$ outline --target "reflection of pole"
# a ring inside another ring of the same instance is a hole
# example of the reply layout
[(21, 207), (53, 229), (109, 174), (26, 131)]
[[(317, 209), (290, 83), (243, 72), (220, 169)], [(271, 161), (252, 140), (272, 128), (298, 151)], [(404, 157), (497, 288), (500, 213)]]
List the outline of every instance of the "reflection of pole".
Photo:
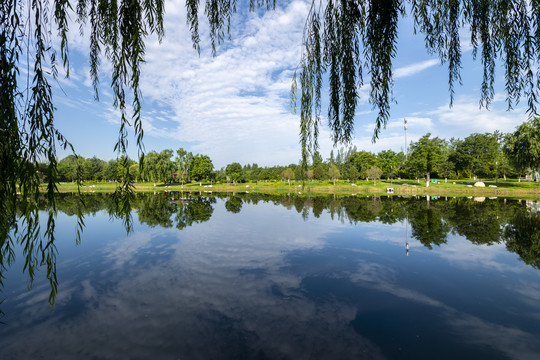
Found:
[(407, 124), (407, 120), (408, 119), (404, 118), (404, 123), (405, 139), (405, 156), (407, 161), (408, 150), (407, 143), (407, 128), (408, 128)]
[(409, 251), (408, 234), (408, 216), (407, 214), (406, 221), (406, 256), (409, 256)]

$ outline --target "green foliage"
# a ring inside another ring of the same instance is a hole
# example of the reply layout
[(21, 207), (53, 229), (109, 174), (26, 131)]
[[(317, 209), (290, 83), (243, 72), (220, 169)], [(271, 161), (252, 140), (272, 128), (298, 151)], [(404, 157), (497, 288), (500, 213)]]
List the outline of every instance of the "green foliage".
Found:
[(376, 155), (370, 152), (360, 151), (349, 156), (346, 163), (355, 166), (361, 178), (367, 177), (367, 173), (368, 169), (376, 163)]
[(177, 150), (177, 155), (175, 158), (175, 163), (177, 170), (178, 178), (181, 179), (182, 185), (188, 178), (189, 180), (190, 170), (192, 166), (193, 158), (193, 154), (190, 152), (188, 152), (182, 148)]
[(328, 174), (330, 178), (330, 179), (334, 180), (334, 184), (335, 186), (335, 182), (340, 176), (340, 172), (338, 168), (335, 164), (333, 164), (329, 167)]
[(383, 172), (380, 168), (376, 166), (373, 166), (367, 170), (367, 177), (373, 179), (374, 183), (374, 185), (376, 184), (376, 180), (380, 178)]
[(540, 51), (540, 32), (537, 19), (540, 15), (540, 2), (535, 1), (511, 0), (499, 2), (458, 0), (446, 2), (438, 0), (385, 0), (381, 1), (341, 1), (313, 2), (304, 28), (303, 49), (298, 72), (293, 78), (291, 90), (291, 107), (296, 110), (296, 97), (300, 96), (300, 104), (302, 160), (306, 161), (308, 153), (317, 149), (320, 120), (322, 83), (327, 82), (329, 86), (328, 119), (334, 142), (349, 142), (352, 136), (359, 88), (364, 85), (363, 72), (368, 71), (370, 82), (369, 102), (378, 110), (373, 136), (375, 140), (388, 119), (393, 87), (393, 60), (397, 53), (398, 27), (400, 17), (409, 15), (414, 21), (414, 31), (424, 38), (428, 53), (437, 55), (443, 64), (447, 64), (450, 106), (453, 102), (455, 82), (461, 83), (462, 52), (460, 37), (468, 31), (475, 58), (479, 55), (484, 72), (480, 89), (480, 105), (488, 108), (494, 96), (496, 59), (500, 59), (503, 64), (508, 107), (512, 108), (523, 96), (527, 101), (529, 114), (535, 114), (540, 80), (537, 55)]
[(318, 180), (322, 180), (326, 178), (327, 178), (327, 170), (324, 164), (320, 164), (313, 168), (313, 178)]
[(292, 169), (290, 167), (288, 168), (287, 168), (281, 172), (280, 177), (285, 180), (289, 181), (294, 177), (294, 173)]
[(345, 165), (344, 170), (343, 177), (352, 181), (357, 181), (360, 175), (360, 174), (355, 166), (351, 163)]
[(513, 134), (508, 134), (505, 139), (504, 151), (511, 163), (519, 170), (524, 170), (527, 168), (536, 169), (540, 169), (540, 118), (537, 117), (521, 124)]
[(417, 176), (420, 174), (426, 174), (428, 182), (429, 181), (431, 172), (432, 172), (438, 168), (444, 159), (443, 155), (445, 151), (446, 144), (445, 140), (437, 138), (430, 138), (431, 134), (428, 133), (421, 138), (415, 143), (412, 143), (410, 148), (409, 163), (412, 170)]
[(525, 263), (532, 266), (537, 269), (540, 269), (540, 216), (536, 213), (531, 213), (517, 212), (510, 220), (508, 226), (505, 227), (503, 235), (507, 249), (518, 254)]
[(383, 172), (382, 176), (386, 177), (390, 177), (390, 173), (397, 171), (400, 165), (400, 160), (398, 154), (391, 150), (383, 150), (377, 154), (376, 164)]
[(231, 181), (235, 182), (239, 180), (241, 176), (242, 172), (242, 167), (239, 163), (235, 162), (234, 163), (228, 164), (225, 170), (226, 175), (228, 176)]
[(198, 154), (194, 156), (191, 168), (191, 175), (196, 181), (200, 181), (207, 178), (211, 176), (213, 169), (213, 165), (211, 159), (206, 155), (202, 155)]
[(142, 175), (144, 179), (153, 181), (154, 183), (170, 179), (175, 169), (175, 166), (171, 159), (173, 151), (169, 149), (166, 149), (159, 153), (153, 151), (149, 152), (145, 157), (144, 168), (143, 166)]
[(463, 140), (456, 140), (453, 144), (453, 151), (450, 157), (450, 161), (455, 165), (455, 169), (465, 171), (472, 177), (472, 175), (483, 177), (487, 177), (491, 175), (495, 167), (495, 162), (498, 158), (499, 148), (498, 140), (496, 134), (479, 134), (475, 133), (467, 137)]
[(234, 213), (238, 213), (240, 212), (242, 207), (242, 203), (243, 203), (241, 198), (234, 196), (229, 198), (228, 198), (226, 202), (225, 203), (225, 207), (228, 212)]

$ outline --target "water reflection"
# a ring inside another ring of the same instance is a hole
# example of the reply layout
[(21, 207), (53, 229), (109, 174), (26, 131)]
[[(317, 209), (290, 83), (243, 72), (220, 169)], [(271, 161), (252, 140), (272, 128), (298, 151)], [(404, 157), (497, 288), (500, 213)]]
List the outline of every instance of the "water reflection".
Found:
[[(207, 198), (184, 193), (138, 194), (133, 201), (133, 233), (127, 237), (111, 223), (99, 220), (115, 211), (106, 195), (87, 195), (87, 231), (79, 252), (75, 253), (61, 266), (69, 271), (60, 287), (55, 310), (34, 305), (49, 289), (41, 283), (31, 292), (17, 293), (16, 300), (6, 294), (7, 329), (0, 334), (7, 344), (0, 352), (11, 358), (39, 357), (59, 348), (66, 357), (108, 358), (120, 354), (126, 358), (416, 358), (460, 358), (465, 354), (473, 358), (533, 358), (540, 353), (536, 339), (540, 319), (538, 269), (540, 218), (519, 201), (459, 199), (322, 197), (278, 196), (246, 194), (213, 194)], [(438, 261), (434, 253), (470, 253), (473, 248), (514, 269), (519, 276), (512, 277), (502, 268), (497, 275), (470, 259), (474, 271)], [(74, 217), (73, 200), (68, 197), (58, 206), (66, 217)], [(501, 257), (505, 248), (520, 256), (527, 269)], [(411, 242), (411, 257), (405, 257), (402, 244)], [(465, 302), (464, 292), (474, 295), (471, 302)], [(59, 254), (68, 246), (64, 242)]]

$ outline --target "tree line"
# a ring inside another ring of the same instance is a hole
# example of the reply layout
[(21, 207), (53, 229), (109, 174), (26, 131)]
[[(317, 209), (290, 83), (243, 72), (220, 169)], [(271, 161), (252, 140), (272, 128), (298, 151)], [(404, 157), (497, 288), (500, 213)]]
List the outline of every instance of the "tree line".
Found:
[[(120, 181), (129, 167), (129, 174), (137, 181), (160, 183), (184, 183), (205, 181), (238, 183), (267, 181), (316, 180), (350, 180), (388, 178), (416, 179), (425, 178), (471, 178), (478, 179), (520, 177), (529, 174), (535, 175), (540, 161), (540, 119), (534, 119), (521, 124), (514, 133), (474, 133), (463, 139), (452, 138), (448, 140), (426, 134), (417, 141), (410, 143), (406, 152), (395, 152), (391, 150), (383, 150), (376, 154), (368, 151), (358, 151), (356, 147), (342, 148), (330, 151), (330, 156), (325, 160), (317, 150), (311, 157), (306, 171), (300, 163), (283, 166), (260, 167), (257, 163), (242, 165), (236, 161), (220, 169), (215, 169), (209, 155), (194, 154), (182, 148), (175, 151), (167, 149), (160, 152), (150, 151), (145, 157), (144, 166), (140, 167), (134, 160), (124, 158), (105, 161), (95, 157), (89, 158), (73, 155), (68, 156), (58, 162), (59, 176), (60, 181), (75, 181), (79, 175), (85, 181)], [(39, 164), (41, 177), (46, 178), (46, 164)]]

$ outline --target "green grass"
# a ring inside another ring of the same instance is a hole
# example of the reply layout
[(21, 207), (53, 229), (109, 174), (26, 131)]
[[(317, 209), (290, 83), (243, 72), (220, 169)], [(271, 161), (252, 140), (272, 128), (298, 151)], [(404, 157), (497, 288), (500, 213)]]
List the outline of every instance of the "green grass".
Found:
[[(540, 183), (536, 182), (513, 179), (495, 181), (495, 180), (482, 181), (486, 184), (485, 188), (470, 187), (476, 182), (472, 179), (448, 180), (447, 182), (431, 183), (427, 188), (424, 180), (379, 180), (374, 186), (373, 181), (360, 180), (355, 182), (337, 181), (335, 187), (333, 181), (306, 181), (302, 187), (302, 181), (294, 181), (288, 182), (275, 181), (235, 184), (202, 182), (202, 186), (197, 183), (168, 185), (148, 183), (135, 183), (136, 191), (191, 191), (242, 192), (281, 193), (297, 192), (319, 194), (335, 194), (340, 195), (363, 194), (387, 194), (387, 188), (394, 188), (394, 194), (409, 195), (476, 196), (515, 196), (531, 198), (540, 198)], [(113, 182), (84, 182), (80, 192), (113, 192), (118, 184)], [(77, 185), (73, 183), (61, 183), (57, 185), (60, 192), (77, 192)], [(496, 188), (488, 187), (495, 184)]]

